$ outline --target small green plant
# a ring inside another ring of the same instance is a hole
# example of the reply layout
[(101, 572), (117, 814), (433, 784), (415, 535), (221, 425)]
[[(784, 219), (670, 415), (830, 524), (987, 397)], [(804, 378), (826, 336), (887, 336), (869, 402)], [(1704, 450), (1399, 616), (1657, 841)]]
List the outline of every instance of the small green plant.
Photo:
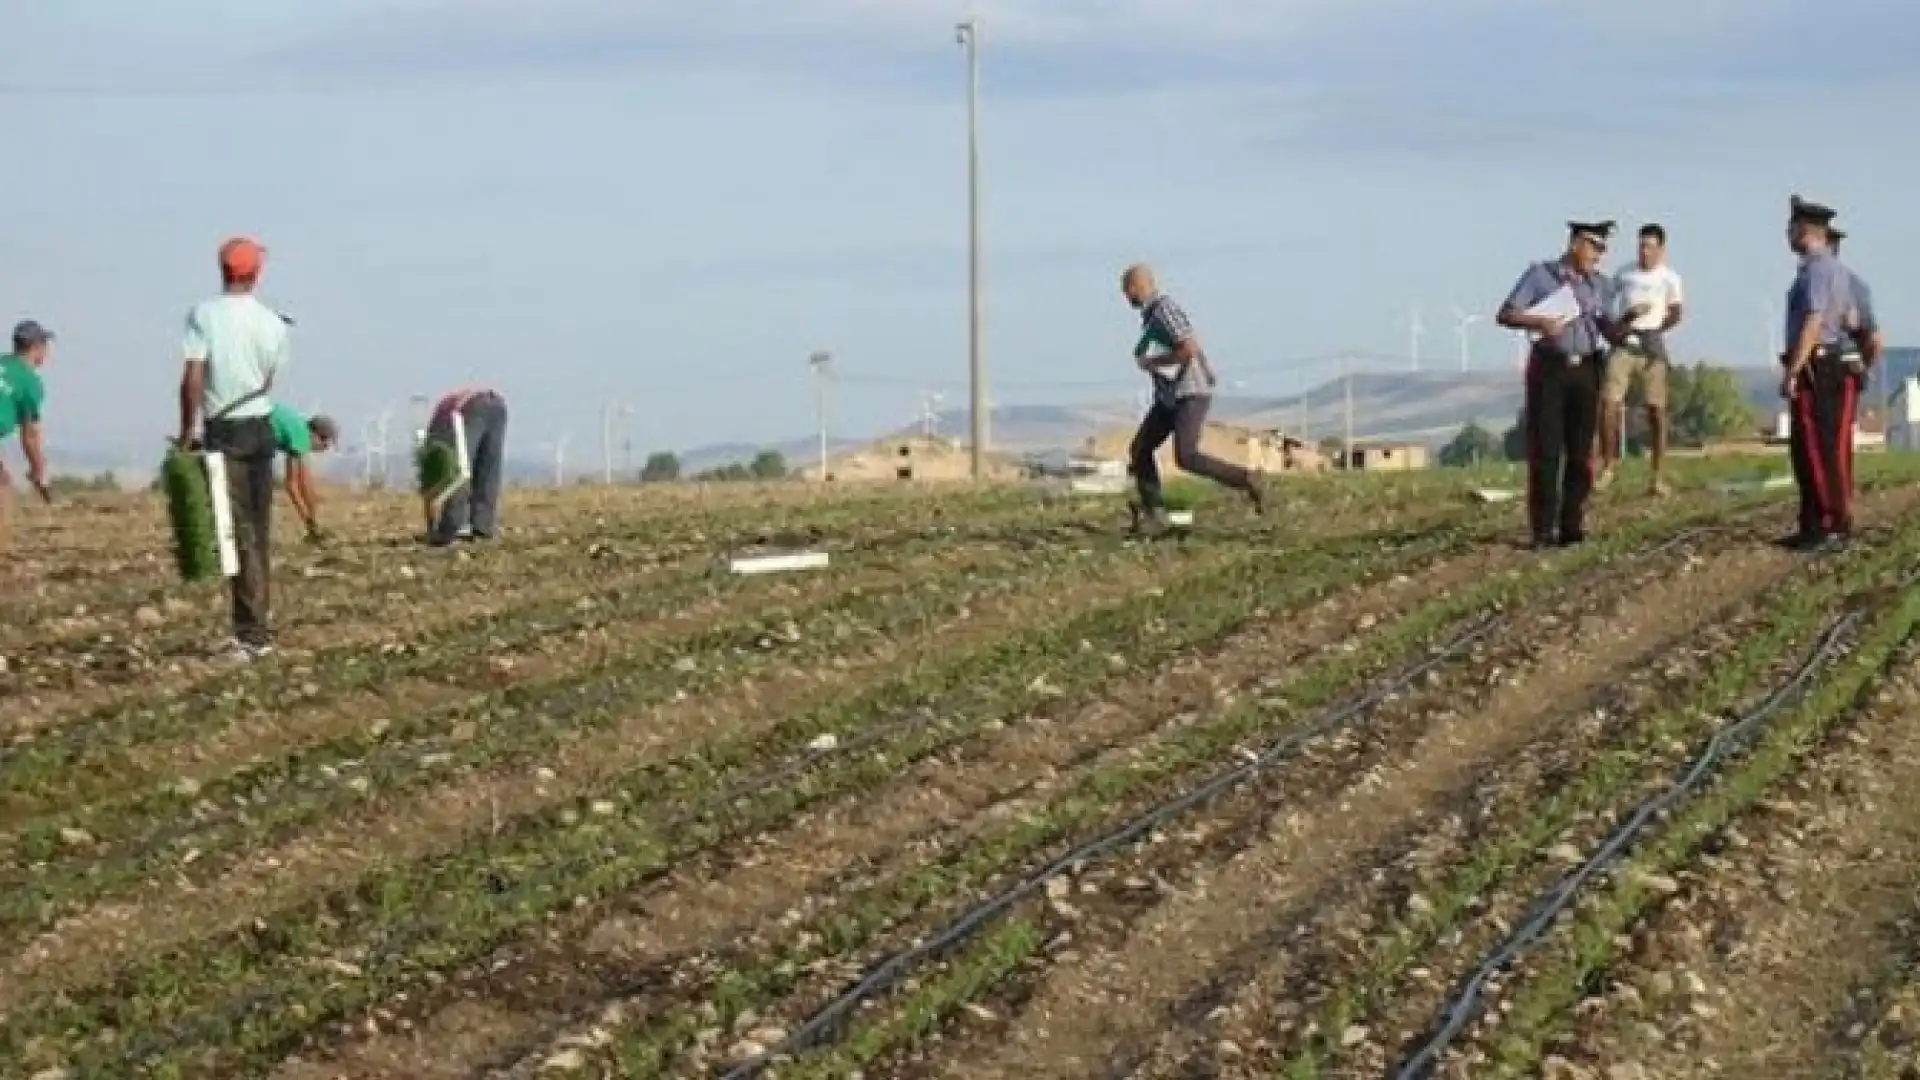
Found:
[(460, 469), (455, 448), (450, 443), (430, 438), (415, 451), (415, 461), (419, 493), (423, 497), (431, 499), (437, 497), (458, 478)]
[(219, 575), (216, 529), (207, 475), (199, 455), (171, 445), (159, 470), (173, 536), (175, 558), (180, 576), (186, 582), (204, 581)]

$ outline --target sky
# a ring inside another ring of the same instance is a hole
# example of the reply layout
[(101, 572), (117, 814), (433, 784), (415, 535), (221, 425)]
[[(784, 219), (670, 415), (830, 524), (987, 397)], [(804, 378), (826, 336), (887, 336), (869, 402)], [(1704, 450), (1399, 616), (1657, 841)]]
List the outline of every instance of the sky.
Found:
[(1871, 281), (1891, 342), (1920, 340), (1913, 178), (1920, 169), (1909, 109), (1920, 97), (1920, 7), (1891, 0), (1617, 0), (1605, 5), (1482, 0), (895, 0), (334, 0), (0, 1), (0, 114), (13, 159), (0, 182), (0, 318), (36, 317), (61, 335), (48, 374), (50, 447), (115, 448), (144, 459), (174, 427), (181, 320), (216, 287), (214, 250), (228, 234), (256, 235), (270, 251), (262, 296), (298, 320), (283, 400), (336, 415), (352, 436), (385, 408), (400, 447), (412, 398), (478, 379), (508, 393), (515, 450), (531, 457), (565, 433), (578, 455), (596, 455), (609, 406), (617, 439), (644, 450), (784, 439), (815, 428), (810, 353), (833, 352), (835, 431), (874, 434), (913, 420), (930, 392), (951, 409), (967, 400), (965, 59), (953, 23), (978, 15), (985, 346), (995, 403), (1132, 402), (1135, 318), (1118, 296), (1118, 271), (1145, 259), (1191, 314), (1222, 378), (1238, 393), (1285, 393), (1335, 376), (1341, 354), (1378, 371), (1412, 366), (1412, 311), (1422, 310), (1421, 363), (1458, 368), (1461, 313), (1474, 366), (1511, 371), (1516, 345), (1489, 317), (1527, 262), (1558, 253), (1569, 218), (1664, 223), (1689, 296), (1680, 352), (1737, 364), (1764, 362), (1793, 265), (1781, 231), (1792, 192), (1839, 207), (1851, 264)]

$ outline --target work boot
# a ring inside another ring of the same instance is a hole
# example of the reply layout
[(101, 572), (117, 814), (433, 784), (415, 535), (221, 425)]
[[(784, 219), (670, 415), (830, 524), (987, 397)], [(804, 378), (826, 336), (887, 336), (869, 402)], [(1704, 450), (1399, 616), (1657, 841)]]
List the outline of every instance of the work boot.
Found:
[(1255, 514), (1259, 516), (1264, 516), (1268, 507), (1272, 481), (1266, 473), (1256, 473), (1250, 476), (1249, 485), (1246, 494)]
[(1129, 504), (1131, 523), (1129, 531), (1130, 535), (1137, 538), (1154, 538), (1162, 535), (1169, 529), (1164, 510), (1158, 508), (1148, 509), (1135, 502)]

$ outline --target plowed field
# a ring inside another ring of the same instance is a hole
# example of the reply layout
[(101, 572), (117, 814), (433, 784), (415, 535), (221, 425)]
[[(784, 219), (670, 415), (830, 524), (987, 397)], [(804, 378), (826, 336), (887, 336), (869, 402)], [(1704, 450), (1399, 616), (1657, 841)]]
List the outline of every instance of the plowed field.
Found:
[[(1526, 551), (1517, 503), (1480, 505), (1456, 472), (1293, 481), (1262, 520), (1215, 498), (1190, 534), (1132, 542), (1115, 503), (1013, 490), (812, 494), (796, 488), (518, 493), (501, 543), (430, 552), (412, 545), (407, 504), (371, 499), (330, 506), (337, 544), (277, 550), (278, 655), (241, 667), (217, 660), (224, 596), (173, 582), (158, 507), (137, 497), (64, 506), (21, 532), (0, 588), (0, 1076), (225, 1078), (732, 1077), (827, 1078), (1893, 1077), (1920, 1075), (1920, 590), (1920, 466), (1862, 459), (1859, 536), (1819, 556), (1784, 551), (1792, 491), (1720, 489), (1745, 463), (1699, 463), (1664, 500), (1624, 484), (1598, 501), (1586, 545)], [(801, 546), (831, 552), (829, 569), (750, 578), (727, 574), (726, 555)]]

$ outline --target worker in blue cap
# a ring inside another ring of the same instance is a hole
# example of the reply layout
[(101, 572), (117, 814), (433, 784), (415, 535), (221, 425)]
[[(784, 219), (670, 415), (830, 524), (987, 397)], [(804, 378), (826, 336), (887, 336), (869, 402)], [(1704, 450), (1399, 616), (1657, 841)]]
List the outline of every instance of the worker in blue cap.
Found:
[(1523, 423), (1528, 471), (1527, 505), (1531, 538), (1536, 549), (1584, 541), (1584, 513), (1594, 480), (1593, 455), (1607, 349), (1622, 340), (1628, 326), (1647, 311), (1639, 305), (1613, 316), (1615, 283), (1599, 269), (1616, 223), (1609, 221), (1569, 222), (1567, 248), (1558, 258), (1532, 263), (1517, 281), (1497, 312), (1498, 325), (1535, 336), (1526, 363)]
[(1787, 235), (1789, 246), (1801, 259), (1786, 298), (1781, 393), (1789, 405), (1791, 455), (1800, 497), (1799, 529), (1784, 542), (1799, 550), (1823, 550), (1845, 539), (1852, 530), (1850, 497), (1854, 416), (1861, 383), (1861, 367), (1847, 363), (1846, 350), (1860, 317), (1851, 272), (1840, 262), (1832, 245), (1834, 209), (1794, 195), (1790, 201)]

